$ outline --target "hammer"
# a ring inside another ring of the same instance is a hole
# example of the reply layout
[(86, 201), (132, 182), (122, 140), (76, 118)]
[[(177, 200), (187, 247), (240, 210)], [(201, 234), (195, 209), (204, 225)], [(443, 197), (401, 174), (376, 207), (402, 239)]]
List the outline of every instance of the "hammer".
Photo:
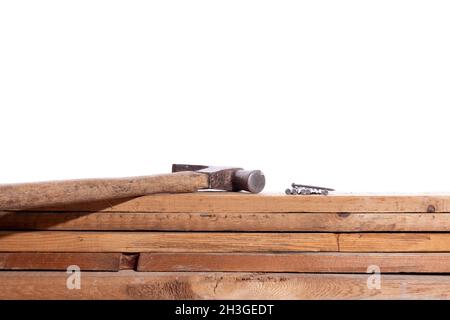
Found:
[(11, 210), (60, 205), (83, 202), (134, 197), (158, 193), (174, 193), (193, 192), (203, 189), (215, 189), (229, 191), (247, 191), (253, 193), (260, 193), (265, 185), (265, 178), (263, 173), (259, 170), (248, 171), (241, 168), (229, 167), (218, 167), (199, 165), (172, 164), (172, 173), (158, 175), (124, 178), (67, 180), (30, 183), (0, 184), (0, 210)]

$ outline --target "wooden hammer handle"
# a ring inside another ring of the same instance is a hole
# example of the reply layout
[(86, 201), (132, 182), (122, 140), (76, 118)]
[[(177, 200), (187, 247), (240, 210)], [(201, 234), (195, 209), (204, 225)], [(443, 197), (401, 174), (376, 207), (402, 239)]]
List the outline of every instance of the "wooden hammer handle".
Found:
[(0, 210), (19, 209), (59, 205), (72, 203), (131, 197), (157, 193), (170, 193), (193, 192), (199, 189), (208, 188), (208, 175), (194, 172), (178, 172), (176, 173), (139, 177), (104, 179), (90, 179), (12, 184), (8, 184), (0, 185)]

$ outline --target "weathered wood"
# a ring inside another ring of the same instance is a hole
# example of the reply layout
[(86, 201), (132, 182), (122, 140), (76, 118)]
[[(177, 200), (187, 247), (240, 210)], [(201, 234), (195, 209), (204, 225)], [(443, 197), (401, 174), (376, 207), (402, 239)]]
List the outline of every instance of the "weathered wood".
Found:
[(367, 283), (373, 275), (317, 274), (271, 273), (263, 274), (239, 273), (162, 273), (125, 271), (115, 272), (81, 272), (81, 289), (67, 289), (68, 274), (64, 272), (21, 272), (8, 271), (0, 273), (0, 299), (253, 299), (257, 300), (266, 299), (450, 299), (450, 276), (406, 275), (381, 275), (381, 288), (368, 287)]
[(144, 253), (140, 255), (137, 271), (161, 272), (179, 271), (200, 272), (206, 271), (225, 272), (291, 272), (314, 273), (367, 273), (370, 266), (379, 266), (381, 273), (450, 273), (450, 254), (446, 253), (281, 253), (275, 254), (257, 253)]
[(236, 192), (197, 192), (186, 194), (159, 194), (131, 199), (102, 201), (55, 207), (40, 208), (35, 210), (46, 211), (95, 211), (118, 212), (202, 212), (206, 213), (233, 212), (450, 212), (450, 195), (378, 195), (334, 194), (327, 196), (296, 196), (240, 193)]
[(359, 234), (339, 234), (339, 251), (346, 252), (450, 252), (450, 233), (363, 233)]
[(144, 252), (285, 252), (290, 251), (297, 252), (301, 251), (348, 252), (450, 252), (450, 233), (344, 233), (340, 234), (328, 233), (231, 233), (185, 232), (181, 233), (173, 232), (83, 232), (55, 231), (13, 232), (1, 231), (0, 236), (0, 252)]
[(81, 270), (94, 271), (117, 271), (126, 268), (128, 265), (121, 264), (122, 254), (118, 253), (27, 253), (29, 252), (21, 253), (16, 252), (12, 253), (0, 253), (0, 270), (67, 270), (68, 266), (75, 265), (79, 266)]
[(2, 231), (0, 235), (0, 252), (129, 252), (133, 253), (144, 252), (259, 252), (286, 251), (337, 251), (337, 235), (330, 233), (197, 233), (155, 232), (79, 232), (57, 231), (15, 232), (8, 232)]
[(43, 182), (10, 184), (0, 184), (0, 210), (29, 208), (36, 207), (90, 201), (104, 200), (138, 196), (163, 192), (192, 192), (204, 188), (208, 188), (209, 182), (207, 175), (193, 172), (180, 172), (176, 173), (138, 177), (102, 179), (87, 179)]
[(450, 231), (450, 214), (446, 213), (154, 213), (132, 212), (31, 212), (19, 211), (17, 212), (0, 212), (0, 229), (5, 230), (109, 230), (176, 231), (288, 231), (331, 232), (388, 231), (392, 232), (411, 231)]
[(120, 262), (119, 266), (120, 270), (136, 270), (140, 254), (138, 253), (122, 253), (120, 257)]
[(154, 212), (221, 213), (230, 212), (237, 213), (248, 212), (252, 213), (263, 212), (362, 212), (450, 212), (450, 195), (377, 195), (335, 194), (327, 196), (297, 196), (220, 192), (199, 192), (186, 194), (160, 194), (125, 200), (105, 201), (36, 209), (42, 211), (95, 211), (118, 212)]

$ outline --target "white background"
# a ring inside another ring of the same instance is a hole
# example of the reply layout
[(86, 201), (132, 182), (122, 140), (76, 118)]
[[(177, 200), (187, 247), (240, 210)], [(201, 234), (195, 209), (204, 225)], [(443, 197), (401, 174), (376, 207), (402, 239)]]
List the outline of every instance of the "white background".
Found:
[(330, 186), (345, 192), (429, 192), (450, 191), (450, 133), (448, 113), (450, 102), (450, 1), (379, 0), (373, 1), (245, 1), (95, 1), (0, 1), (0, 183), (70, 178), (127, 176), (168, 172), (172, 162), (243, 166), (247, 169), (264, 169), (267, 180), (266, 192), (281, 192), (293, 182)]

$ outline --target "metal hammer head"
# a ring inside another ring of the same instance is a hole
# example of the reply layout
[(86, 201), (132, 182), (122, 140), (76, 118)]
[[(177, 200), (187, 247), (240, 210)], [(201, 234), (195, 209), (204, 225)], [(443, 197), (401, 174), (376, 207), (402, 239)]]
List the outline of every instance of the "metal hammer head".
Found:
[(194, 171), (208, 175), (209, 181), (209, 188), (230, 191), (239, 191), (244, 190), (253, 193), (258, 193), (262, 191), (265, 185), (265, 178), (263, 173), (259, 170), (243, 170), (242, 168), (226, 167), (219, 167), (199, 165), (173, 164), (172, 167), (172, 172), (189, 171)]

